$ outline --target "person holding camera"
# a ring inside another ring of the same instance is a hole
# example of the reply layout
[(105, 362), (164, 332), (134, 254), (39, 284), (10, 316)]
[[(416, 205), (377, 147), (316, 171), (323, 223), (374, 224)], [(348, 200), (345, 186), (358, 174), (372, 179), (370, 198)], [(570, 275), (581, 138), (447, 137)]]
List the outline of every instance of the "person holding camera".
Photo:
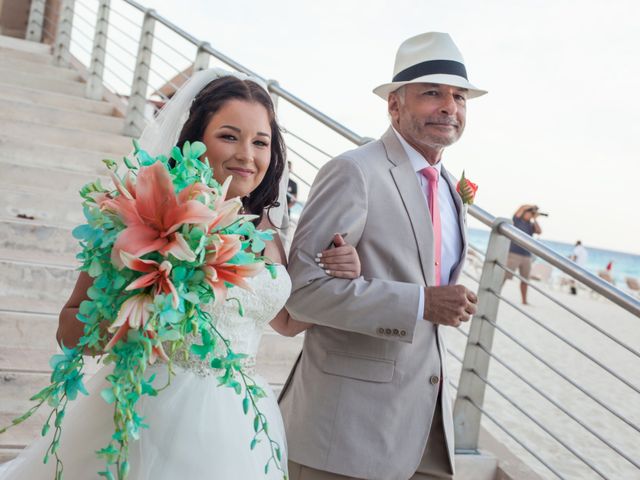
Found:
[[(539, 212), (538, 206), (534, 205), (522, 205), (515, 213), (513, 217), (513, 222), (514, 226), (529, 235), (537, 234), (541, 234), (542, 230), (536, 219), (539, 215), (547, 216)], [(507, 263), (508, 270), (514, 271), (517, 269), (523, 278), (528, 280), (530, 276), (532, 263), (532, 253), (512, 242), (510, 248)], [(526, 282), (521, 280), (520, 287), (523, 305), (528, 305), (527, 298), (527, 290), (528, 286)], [(505, 276), (505, 280), (511, 279), (513, 276), (510, 272), (506, 272)]]

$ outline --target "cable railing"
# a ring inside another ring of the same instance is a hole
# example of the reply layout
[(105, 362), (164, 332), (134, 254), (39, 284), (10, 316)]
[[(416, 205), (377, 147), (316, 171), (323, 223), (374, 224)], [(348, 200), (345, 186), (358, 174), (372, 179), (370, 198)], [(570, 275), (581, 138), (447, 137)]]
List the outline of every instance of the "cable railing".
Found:
[[(591, 351), (514, 302), (503, 288), (505, 273), (524, 282), (561, 311), (563, 315), (576, 319), (612, 343), (612, 347), (632, 355), (634, 360), (640, 359), (640, 352), (629, 342), (623, 341), (603, 326), (507, 267), (506, 260), (510, 242), (524, 248), (613, 303), (613, 307), (640, 318), (640, 302), (565, 258), (512, 226), (509, 220), (497, 219), (477, 206), (470, 206), (469, 215), (492, 229), (487, 250), (469, 244), (469, 256), (475, 263), (475, 270), (463, 269), (463, 278), (473, 283), (479, 297), (478, 312), (467, 327), (456, 329), (464, 339), (464, 345), (448, 349), (450, 355), (462, 365), (458, 385), (448, 380), (457, 392), (454, 410), (457, 450), (461, 452), (477, 452), (482, 418), (486, 420), (531, 457), (538, 470), (559, 478), (572, 478), (565, 464), (549, 461), (549, 451), (538, 444), (534, 449), (525, 434), (516, 435), (516, 425), (485, 399), (485, 394), (502, 401), (525, 418), (528, 425), (540, 430), (564, 450), (589, 472), (599, 478), (616, 478), (600, 458), (588, 455), (550, 428), (549, 419), (525, 406), (518, 394), (509, 391), (516, 383), (540, 396), (544, 401), (585, 431), (640, 476), (640, 454), (615, 444), (597, 428), (587, 422), (534, 379), (531, 370), (517, 367), (523, 357), (532, 358), (555, 377), (554, 386), (575, 389), (597, 408), (605, 411), (636, 435), (640, 433), (640, 416), (614, 405), (602, 391), (597, 396), (584, 386), (584, 381), (566, 373), (546, 355), (538, 352), (499, 322), (499, 308), (504, 305), (528, 324), (552, 338), (568, 352), (573, 352), (606, 374), (612, 383), (630, 391), (624, 394), (640, 394), (640, 389), (634, 382), (609, 365), (607, 359)], [(58, 26), (55, 53), (58, 64), (63, 65), (71, 47), (92, 59), (86, 67), (89, 76), (115, 93), (128, 98), (124, 133), (133, 136), (139, 134), (149, 117), (150, 96), (155, 95), (165, 102), (190, 73), (208, 67), (211, 61), (253, 76), (265, 82), (276, 103), (281, 99), (296, 111), (355, 145), (362, 145), (371, 139), (359, 135), (308, 104), (276, 82), (263, 77), (133, 0), (115, 0), (108, 9), (106, 0), (75, 0), (82, 8), (80, 12), (73, 12), (74, 0), (64, 0)], [(296, 161), (296, 169), (292, 177), (309, 189), (318, 169), (333, 156), (309, 136), (283, 128), (288, 143), (287, 150)], [(497, 365), (514, 378), (505, 386), (489, 369), (490, 364)], [(498, 344), (509, 342), (521, 351), (516, 358), (493, 345), (496, 331)], [(86, 95), (95, 98), (102, 91), (88, 83)], [(138, 15), (122, 14), (122, 5)], [(72, 27), (78, 18), (83, 28)], [(113, 89), (114, 80), (122, 84), (118, 89)], [(638, 404), (636, 398), (626, 403)], [(192, 58), (184, 53), (194, 51)]]

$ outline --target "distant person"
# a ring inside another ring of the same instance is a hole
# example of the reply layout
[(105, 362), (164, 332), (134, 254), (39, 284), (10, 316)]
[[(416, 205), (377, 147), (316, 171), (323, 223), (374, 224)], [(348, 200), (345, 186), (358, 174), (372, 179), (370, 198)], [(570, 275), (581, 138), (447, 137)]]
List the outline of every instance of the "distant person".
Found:
[(581, 241), (578, 240), (573, 250), (572, 254), (570, 258), (580, 267), (585, 268), (588, 260), (588, 253), (587, 249), (583, 246)]
[(605, 270), (601, 270), (598, 272), (598, 276), (603, 279), (612, 284), (616, 284), (613, 275), (613, 260), (610, 260), (605, 268)]
[[(290, 215), (291, 208), (296, 204), (297, 200), (298, 187), (296, 182), (290, 178), (288, 179), (287, 198), (287, 202), (288, 206), (289, 214)], [(288, 161), (289, 174), (293, 171), (291, 161)]]
[[(513, 217), (513, 222), (515, 227), (529, 235), (537, 234), (541, 234), (542, 230), (536, 219), (540, 214), (537, 205), (522, 205), (515, 213)], [(530, 277), (532, 262), (532, 253), (512, 242), (510, 246), (507, 264), (508, 269), (512, 271), (518, 270), (523, 279), (529, 279)], [(525, 281), (521, 281), (520, 288), (523, 305), (528, 305), (527, 298), (527, 292), (528, 286)], [(511, 279), (513, 276), (510, 272), (506, 272), (505, 280)]]
[[(587, 249), (583, 246), (581, 241), (579, 239), (575, 245), (572, 253), (569, 258), (577, 264), (580, 268), (585, 268), (588, 260), (588, 253)], [(573, 296), (577, 294), (577, 288), (575, 280), (571, 278), (570, 283), (570, 292)]]

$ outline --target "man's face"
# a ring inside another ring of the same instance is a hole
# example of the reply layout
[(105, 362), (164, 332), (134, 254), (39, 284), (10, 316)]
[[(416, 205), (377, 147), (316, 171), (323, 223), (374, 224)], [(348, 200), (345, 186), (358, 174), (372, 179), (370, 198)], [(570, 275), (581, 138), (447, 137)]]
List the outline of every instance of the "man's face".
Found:
[(390, 94), (388, 103), (393, 125), (400, 134), (415, 148), (422, 153), (426, 150), (434, 150), (439, 151), (457, 141), (465, 128), (467, 91), (463, 88), (439, 84), (417, 83), (404, 86), (404, 94), (396, 92)]

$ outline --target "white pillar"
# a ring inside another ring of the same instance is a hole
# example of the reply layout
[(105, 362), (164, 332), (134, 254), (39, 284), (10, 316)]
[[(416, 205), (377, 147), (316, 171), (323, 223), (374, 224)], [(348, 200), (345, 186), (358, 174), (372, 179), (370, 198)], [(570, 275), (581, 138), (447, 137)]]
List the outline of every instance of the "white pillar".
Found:
[(128, 104), (123, 134), (133, 137), (139, 137), (146, 124), (145, 111), (146, 107), (148, 82), (154, 37), (155, 19), (153, 16), (154, 10), (146, 10), (142, 27), (132, 86)]
[(45, 0), (32, 0), (31, 3), (27, 29), (26, 40), (36, 42), (41, 42), (43, 29), (44, 20)]
[(63, 0), (61, 5), (54, 50), (54, 63), (59, 66), (69, 66), (69, 52), (73, 22), (74, 10), (74, 0)]
[(487, 250), (478, 292), (478, 307), (471, 323), (454, 409), (455, 446), (457, 452), (477, 452), (481, 418), (481, 412), (469, 401), (483, 407), (486, 385), (474, 372), (483, 378), (487, 378), (489, 369), (490, 357), (479, 345), (491, 352), (495, 329), (486, 319), (496, 322), (499, 304), (499, 300), (491, 291), (500, 294), (504, 280), (505, 271), (495, 263), (498, 261), (506, 265), (510, 240), (498, 233), (498, 226), (505, 222), (510, 223), (509, 219), (499, 218), (494, 222)]
[(92, 53), (86, 92), (86, 97), (97, 100), (102, 100), (103, 96), (103, 78), (109, 21), (110, 5), (110, 0), (100, 0), (98, 8)]

